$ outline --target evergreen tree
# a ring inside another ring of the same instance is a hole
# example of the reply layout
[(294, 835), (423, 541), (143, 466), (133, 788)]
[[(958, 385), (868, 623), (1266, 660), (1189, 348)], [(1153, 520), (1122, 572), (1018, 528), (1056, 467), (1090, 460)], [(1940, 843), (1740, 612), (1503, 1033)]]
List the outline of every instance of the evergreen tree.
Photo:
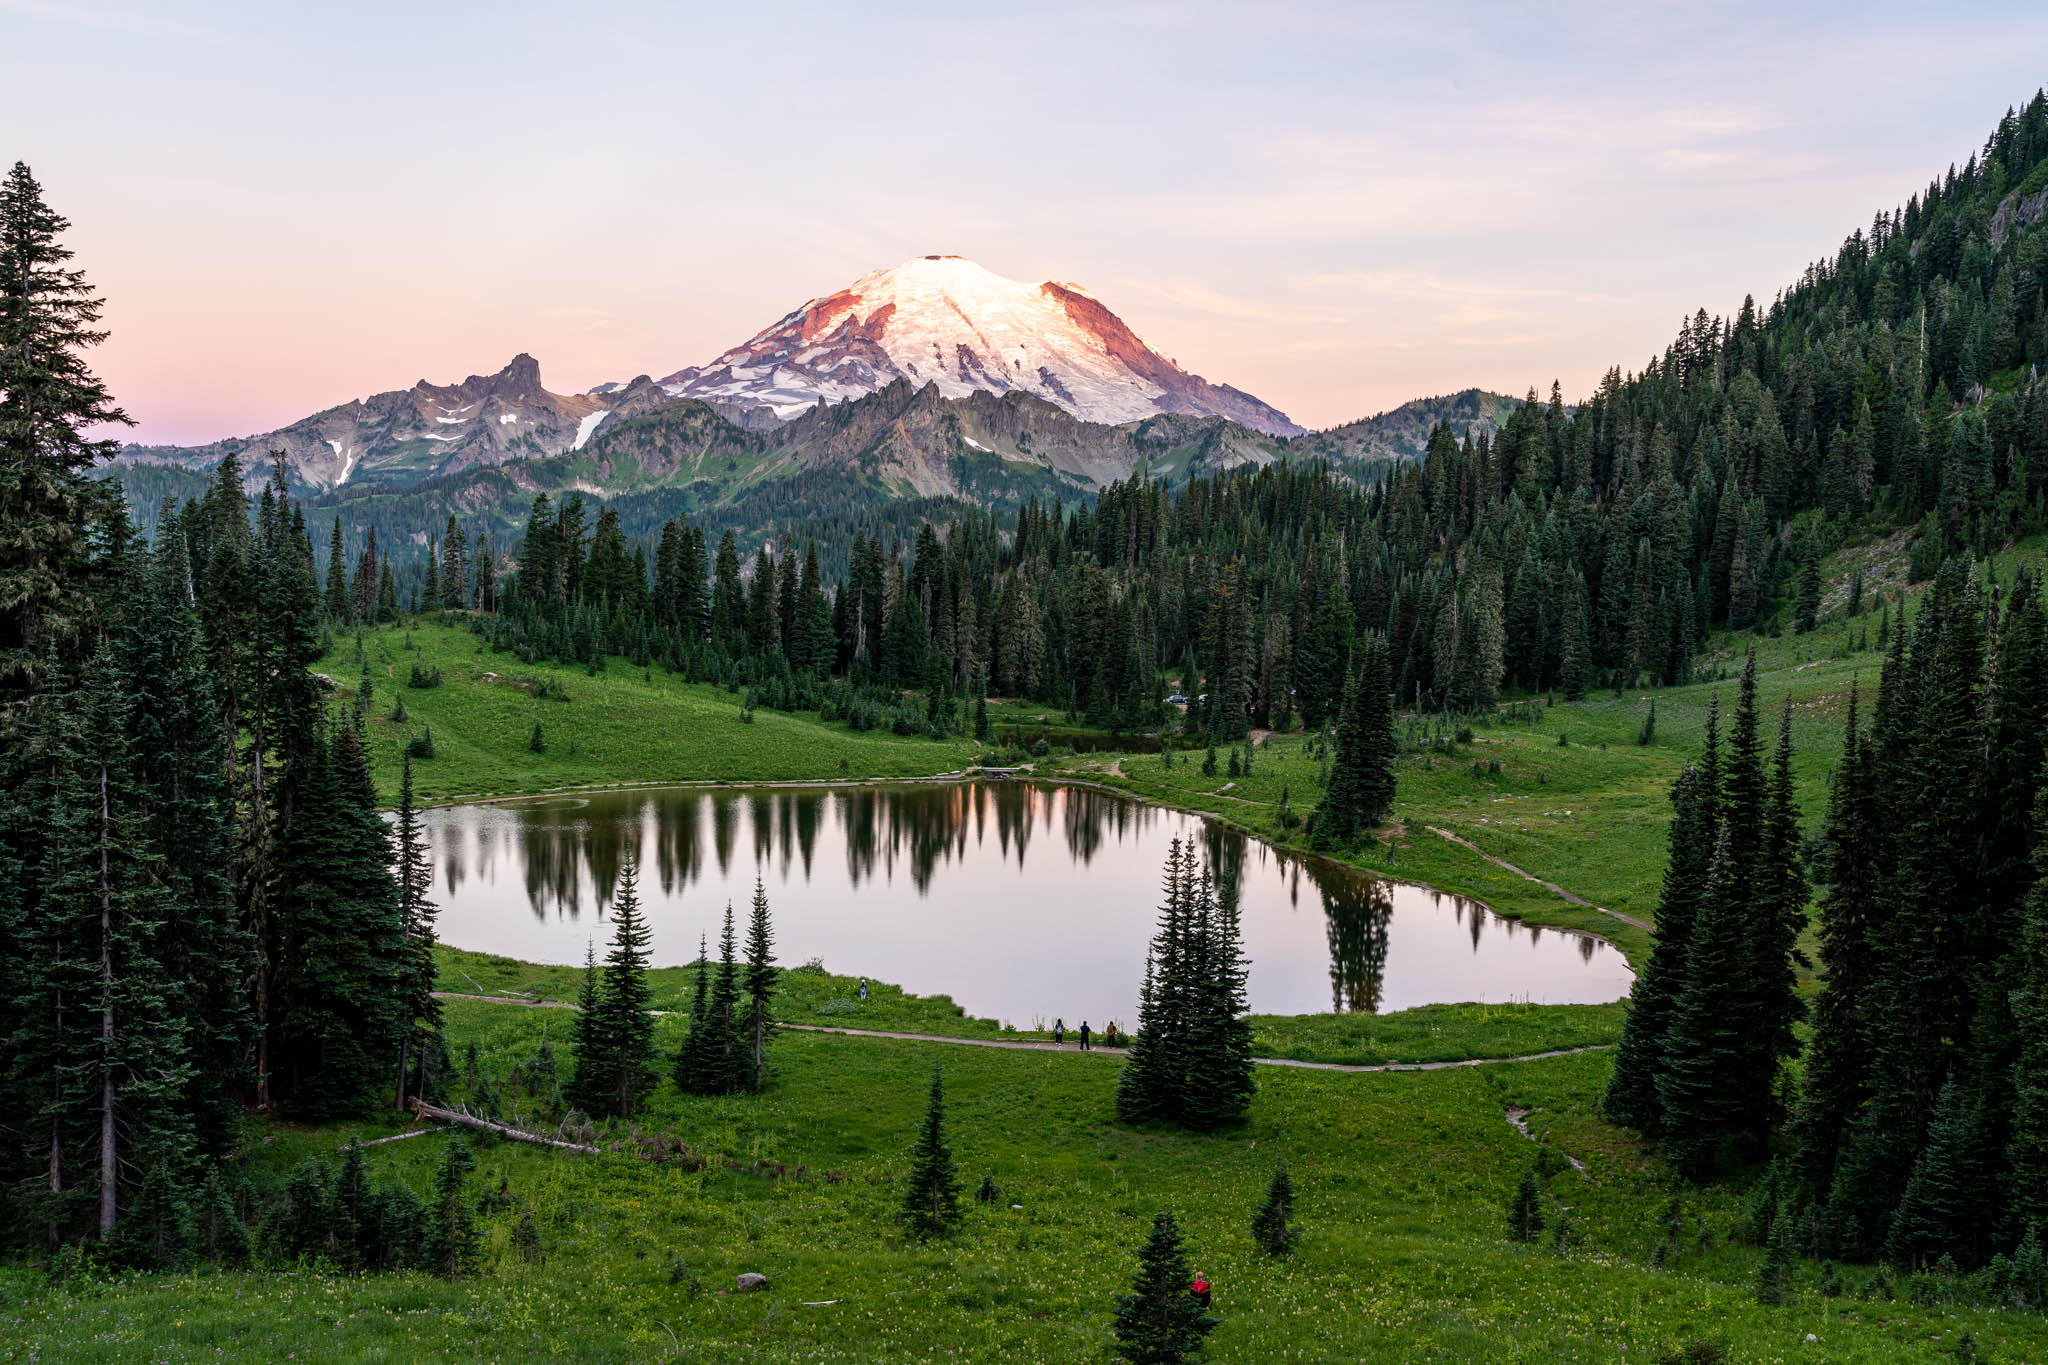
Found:
[(1533, 1241), (1545, 1225), (1539, 1185), (1534, 1170), (1525, 1170), (1508, 1202), (1507, 1209), (1507, 1227), (1510, 1240), (1525, 1242)]
[(943, 1082), (940, 1068), (935, 1064), (925, 1116), (911, 1154), (911, 1169), (902, 1205), (902, 1218), (911, 1236), (919, 1242), (950, 1235), (960, 1222), (958, 1174), (945, 1133)]
[(708, 945), (700, 935), (700, 950), (695, 966), (695, 985), (685, 1038), (673, 1062), (672, 1073), (677, 1085), (684, 1093), (697, 1094), (711, 1093), (706, 1080), (715, 1065), (707, 1047), (714, 1037), (708, 1026), (708, 988), (709, 982)]
[[(1843, 756), (1835, 775), (1823, 837), (1828, 883), (1820, 902), (1820, 949), (1827, 971), (1815, 1003), (1812, 1036), (1804, 1061), (1795, 1161), (1803, 1204), (1823, 1205), (1833, 1182), (1843, 1132), (1869, 1093), (1865, 1072), (1872, 1043), (1869, 1034), (1882, 947), (1873, 936), (1882, 919), (1880, 872), (1884, 836), (1873, 755), (1868, 735), (1859, 729), (1857, 690), (1852, 686), (1845, 727)], [(1839, 1240), (1830, 1232), (1821, 1239), (1831, 1249)]]
[[(2034, 857), (2037, 879), (2026, 900), (2016, 959), (2011, 1006), (2021, 1044), (2012, 1070), (2013, 1104), (2008, 1160), (2012, 1175), (2013, 1214), (2022, 1227), (2034, 1230), (2048, 1225), (2048, 841), (2036, 846)], [(2048, 789), (2044, 789), (2037, 806), (2037, 824), (2048, 819)]]
[(377, 812), (366, 760), (353, 729), (342, 728), (316, 749), (297, 789), (297, 807), (279, 848), (280, 916), (276, 1001), (272, 1025), (272, 1057), (283, 1097), (298, 1114), (324, 1117), (360, 1110), (370, 1084), (390, 1078), (409, 1020), (407, 956), (387, 828)]
[(604, 1007), (602, 981), (594, 954), (594, 944), (587, 943), (585, 972), (579, 993), (571, 1040), (571, 1078), (564, 1092), (574, 1108), (592, 1117), (609, 1112), (618, 1090), (618, 1077), (613, 1065), (618, 1052), (606, 1030), (612, 1016)]
[(1318, 843), (1339, 847), (1376, 826), (1390, 812), (1395, 794), (1393, 717), (1387, 646), (1384, 637), (1376, 634), (1364, 641), (1357, 678), (1347, 689), (1337, 735), (1337, 753), (1327, 790), (1316, 811), (1314, 829)]
[(1794, 606), (1795, 629), (1800, 633), (1808, 633), (1815, 629), (1822, 593), (1817, 550), (1809, 544), (1802, 554)]
[(1672, 787), (1674, 818), (1667, 831), (1667, 861), (1656, 917), (1651, 955), (1631, 993), (1630, 1006), (1602, 1105), (1612, 1120), (1654, 1134), (1661, 1125), (1662, 1110), (1656, 1084), (1664, 1069), (1666, 1033), (1688, 978), (1687, 951), (1720, 822), (1721, 757), (1719, 744), (1718, 697), (1710, 698), (1701, 761), (1684, 769)]
[(338, 513), (332, 521), (324, 605), (330, 626), (345, 627), (352, 625), (354, 620), (353, 603), (346, 574), (346, 555), (340, 517)]
[(766, 1049), (773, 1030), (772, 1003), (779, 970), (774, 964), (772, 928), (764, 886), (757, 876), (745, 951), (746, 966), (743, 985), (746, 998), (746, 1018), (748, 1066), (747, 1089), (758, 1091), (763, 1088), (766, 1071)]
[(460, 1136), (449, 1137), (442, 1164), (435, 1177), (425, 1220), (422, 1263), (435, 1274), (453, 1280), (477, 1272), (482, 1256), (482, 1232), (477, 1222), (468, 1189), (468, 1178), (474, 1168), (474, 1158), (466, 1141)]
[(438, 976), (434, 958), (436, 908), (430, 898), (433, 868), (414, 798), (410, 756), (402, 760), (399, 800), (394, 827), (396, 860), (395, 867), (404, 950), (404, 1027), (399, 1046), (396, 1108), (405, 1110), (408, 1094), (424, 1097), (426, 1061), (429, 1051), (440, 1046), (443, 1014), (440, 1001), (434, 994)]
[(1742, 1131), (1749, 1108), (1748, 1097), (1733, 1084), (1749, 1043), (1741, 1004), (1747, 989), (1747, 945), (1741, 938), (1745, 907), (1736, 900), (1737, 878), (1730, 825), (1720, 828), (1687, 946), (1686, 977), (1665, 1033), (1663, 1067), (1656, 1077), (1663, 1147), (1681, 1173), (1696, 1181), (1711, 1177), (1729, 1140)]
[(603, 1104), (606, 1111), (622, 1118), (631, 1118), (656, 1080), (653, 1016), (649, 1013), (650, 991), (647, 982), (647, 947), (651, 935), (639, 911), (636, 863), (629, 858), (620, 872), (613, 904), (614, 938), (604, 966), (603, 985), (597, 996), (595, 1031), (603, 1041), (606, 1057), (599, 1070), (607, 1082)]
[(1118, 1295), (1115, 1313), (1117, 1354), (1132, 1365), (1176, 1365), (1200, 1353), (1206, 1337), (1219, 1323), (1191, 1293), (1192, 1275), (1181, 1234), (1171, 1211), (1157, 1214), (1148, 1238), (1139, 1251), (1139, 1266), (1129, 1293)]
[(81, 272), (65, 266), (73, 253), (58, 240), (70, 224), (43, 201), (41, 187), (25, 164), (16, 162), (0, 189), (0, 510), (0, 714), (53, 678), (52, 668), (75, 667), (89, 651), (103, 536), (124, 524), (118, 490), (90, 478), (91, 466), (117, 449), (116, 440), (86, 435), (94, 427), (131, 423), (86, 365), (84, 353), (107, 335), (94, 328), (103, 306)]
[(1283, 1163), (1276, 1166), (1264, 1201), (1252, 1219), (1251, 1230), (1254, 1241), (1269, 1255), (1284, 1256), (1291, 1252), (1301, 1232), (1293, 1224), (1294, 1188)]

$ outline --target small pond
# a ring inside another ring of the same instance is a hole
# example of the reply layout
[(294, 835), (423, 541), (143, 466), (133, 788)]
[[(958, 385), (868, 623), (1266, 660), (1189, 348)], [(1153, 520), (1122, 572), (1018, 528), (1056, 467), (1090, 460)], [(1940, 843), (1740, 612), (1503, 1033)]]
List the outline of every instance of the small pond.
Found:
[(1192, 839), (1215, 869), (1238, 883), (1251, 1008), (1258, 1013), (1382, 1012), (1439, 1002), (1599, 1003), (1623, 998), (1632, 980), (1624, 956), (1601, 939), (1520, 925), (1461, 898), (1282, 853), (1203, 819), (1095, 791), (1009, 782), (878, 787), (662, 790), (541, 798), (442, 808), (423, 813), (437, 871), (440, 938), (453, 945), (542, 963), (581, 964), (589, 942), (604, 956), (611, 893), (621, 863), (637, 856), (656, 966), (694, 961), (700, 934), (715, 939), (728, 900), (743, 919), (757, 875), (765, 882), (784, 966), (819, 958), (833, 972), (867, 975), (920, 994), (947, 993), (970, 1013), (1029, 1028), (1036, 1020), (1131, 1024), (1170, 839)]

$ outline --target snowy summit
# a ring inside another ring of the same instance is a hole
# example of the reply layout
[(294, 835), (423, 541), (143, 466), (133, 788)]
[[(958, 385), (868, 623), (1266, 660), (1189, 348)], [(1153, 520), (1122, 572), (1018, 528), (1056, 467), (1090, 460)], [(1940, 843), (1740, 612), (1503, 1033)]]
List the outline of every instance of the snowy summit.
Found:
[(924, 256), (864, 276), (847, 288), (807, 303), (702, 367), (685, 368), (657, 382), (670, 393), (746, 410), (765, 410), (786, 421), (822, 401), (829, 404), (863, 396), (900, 379), (920, 389), (934, 383), (946, 398), (1022, 390), (1039, 396), (1088, 421), (1117, 424), (1169, 413), (1221, 416), (1269, 434), (1294, 435), (1302, 430), (1284, 414), (1238, 389), (1209, 383), (1149, 347), (1110, 310), (1080, 287), (1051, 281), (1035, 285), (1008, 279), (960, 256)]

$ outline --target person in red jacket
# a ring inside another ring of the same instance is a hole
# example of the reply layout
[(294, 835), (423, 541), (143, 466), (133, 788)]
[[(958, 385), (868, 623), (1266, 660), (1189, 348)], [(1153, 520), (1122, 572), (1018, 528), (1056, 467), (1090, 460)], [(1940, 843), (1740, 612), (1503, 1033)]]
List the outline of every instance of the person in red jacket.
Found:
[(1211, 1297), (1211, 1285), (1198, 1271), (1190, 1287), (1191, 1294), (1205, 1311), (1210, 1305)]

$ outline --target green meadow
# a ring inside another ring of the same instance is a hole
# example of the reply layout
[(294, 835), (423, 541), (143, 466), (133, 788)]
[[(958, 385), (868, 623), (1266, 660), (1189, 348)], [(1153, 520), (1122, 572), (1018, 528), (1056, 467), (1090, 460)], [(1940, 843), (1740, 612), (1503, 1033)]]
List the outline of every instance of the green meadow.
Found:
[[(55, 1289), (25, 1268), (0, 1272), (1, 1360), (1103, 1360), (1112, 1311), (1153, 1212), (1172, 1207), (1217, 1295), (1214, 1361), (1678, 1361), (1837, 1361), (2048, 1360), (2048, 1319), (1968, 1306), (1950, 1283), (1798, 1263), (1789, 1305), (1759, 1307), (1751, 1290), (1760, 1251), (1743, 1240), (1745, 1189), (1685, 1190), (1596, 1108), (1624, 1007), (1462, 1004), (1385, 1014), (1254, 1018), (1258, 1056), (1357, 1066), (1572, 1054), (1422, 1072), (1358, 1073), (1264, 1065), (1248, 1123), (1216, 1136), (1123, 1126), (1112, 1120), (1118, 1057), (794, 1031), (777, 1040), (771, 1088), (758, 1098), (693, 1099), (665, 1084), (642, 1120), (600, 1131), (596, 1157), (478, 1138), (478, 1190), (503, 1188), (511, 1203), (488, 1216), (487, 1272), (455, 1284), (413, 1274), (350, 1278), (319, 1267), (165, 1277), (77, 1276)], [(1669, 781), (1698, 750), (1711, 698), (1730, 709), (1746, 640), (1712, 640), (1689, 687), (1510, 703), (1480, 722), (1407, 717), (1394, 818), (1347, 860), (1541, 924), (1601, 934), (1641, 961), (1662, 870)], [(433, 802), (640, 783), (902, 779), (968, 770), (982, 746), (868, 732), (761, 709), (745, 720), (737, 694), (614, 662), (602, 673), (517, 663), (456, 625), (424, 621), (337, 641), (320, 667), (348, 706), (369, 664), (372, 749), (380, 792), (394, 795), (403, 745), (431, 725), (435, 755), (414, 763), (420, 798)], [(1202, 752), (1136, 753), (1104, 735), (1033, 759), (1034, 771), (1216, 816), (1265, 840), (1294, 845), (1322, 782), (1316, 747), (1295, 732), (1261, 737), (1248, 772), (1203, 774)], [(1763, 707), (1792, 706), (1797, 796), (1810, 828), (1821, 814), (1851, 686), (1875, 687), (1881, 659), (1877, 611), (1848, 619), (1839, 608), (1851, 566), (1882, 584), (1898, 567), (1881, 544), (1836, 556), (1820, 630), (1756, 642)], [(580, 972), (446, 947), (438, 955), (458, 1072), (471, 1049), (505, 1109), (540, 1123), (509, 1073), (548, 1045), (562, 1061)], [(779, 1014), (788, 1023), (1003, 1043), (1043, 1039), (877, 981), (861, 1003), (855, 976), (802, 967), (784, 974)], [(969, 1191), (988, 1175), (1000, 1191), (950, 1244), (912, 1245), (892, 1216), (933, 1064), (944, 1066), (953, 1147)], [(351, 1126), (250, 1120), (247, 1151), (258, 1186), (345, 1142), (415, 1131), (399, 1119)], [(1295, 1174), (1305, 1238), (1289, 1261), (1262, 1258), (1247, 1229), (1274, 1162)], [(369, 1149), (372, 1170), (427, 1185), (447, 1138), (433, 1131)], [(1507, 1240), (1503, 1207), (1519, 1176), (1544, 1171), (1545, 1234), (1530, 1245)], [(656, 1008), (686, 1009), (695, 973), (673, 966), (651, 973)], [(996, 725), (1068, 729), (1055, 710), (997, 701)], [(688, 1146), (687, 1161), (641, 1159), (635, 1139), (660, 1134)], [(520, 1255), (511, 1228), (529, 1212), (541, 1234), (540, 1261)], [(732, 1293), (734, 1275), (767, 1275), (766, 1292)], [(413, 666), (440, 670), (440, 686), (409, 687)], [(657, 1036), (672, 1051), (682, 1024), (665, 1016)]]

